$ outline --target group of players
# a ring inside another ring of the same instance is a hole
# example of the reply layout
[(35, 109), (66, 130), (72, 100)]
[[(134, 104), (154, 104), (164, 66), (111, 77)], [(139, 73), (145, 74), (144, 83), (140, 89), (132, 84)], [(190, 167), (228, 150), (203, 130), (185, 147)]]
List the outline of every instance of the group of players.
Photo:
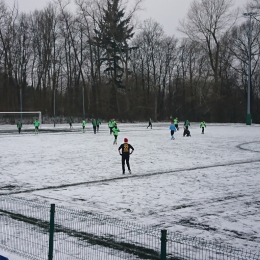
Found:
[[(172, 121), (171, 122), (170, 128), (169, 126), (171, 136), (171, 140), (175, 140), (174, 133), (179, 130), (179, 125), (178, 127), (179, 122), (177, 117)], [(184, 127), (183, 125), (184, 130), (183, 133), (183, 137), (191, 137), (191, 134), (189, 128), (190, 124), (191, 123), (187, 120), (184, 121)], [(202, 132), (200, 133), (204, 134), (204, 129), (206, 128), (206, 124), (205, 121), (203, 121), (200, 123), (200, 127), (202, 130)]]
[[(40, 123), (38, 119), (35, 119), (33, 123), (35, 128), (34, 132), (36, 133), (34, 134), (38, 134), (39, 130)], [(21, 131), (23, 125), (21, 121), (19, 120), (18, 119), (17, 126), (18, 132), (20, 135)]]
[[(133, 146), (132, 145), (128, 143), (128, 139), (124, 137), (124, 143), (119, 146), (118, 151), (120, 156), (122, 156), (122, 174), (125, 174), (125, 162), (126, 164), (129, 172), (131, 175), (130, 163), (129, 165), (130, 154), (132, 154), (134, 150)], [(117, 123), (115, 119), (111, 119), (108, 123), (109, 131), (110, 131), (110, 135), (114, 134), (114, 140), (113, 145), (117, 145), (117, 140), (120, 130), (117, 125)], [(170, 116), (171, 122), (170, 128), (169, 126), (171, 136), (171, 140), (175, 140), (174, 133), (179, 130), (179, 122), (177, 116), (173, 121), (172, 118)], [(95, 134), (100, 131), (99, 130), (99, 126), (101, 125), (101, 120), (99, 119), (92, 119), (91, 124), (92, 122), (93, 130), (94, 134)], [(183, 129), (184, 127), (183, 137), (188, 136), (186, 137), (191, 137), (191, 134), (189, 129), (190, 123), (187, 119), (186, 121), (185, 119)], [(35, 134), (38, 134), (40, 123), (38, 119), (35, 119), (34, 124), (35, 130)], [(206, 126), (205, 120), (200, 123), (200, 128), (202, 128), (202, 134), (204, 134), (204, 130)], [(22, 123), (19, 119), (17, 126), (19, 134), (21, 133)], [(85, 133), (86, 122), (83, 118), (82, 123), (83, 133)], [(150, 127), (152, 130), (152, 119), (150, 118), (148, 122), (147, 130)], [(70, 126), (70, 129), (72, 129), (72, 122), (73, 124), (72, 118), (69, 118), (68, 122)]]
[[(122, 174), (125, 174), (125, 165), (126, 163), (129, 172), (131, 175), (131, 170), (129, 162), (130, 156), (133, 153), (134, 149), (132, 145), (128, 143), (128, 139), (124, 137), (124, 143), (119, 146), (118, 151), (120, 156), (122, 156)], [(117, 126), (115, 119), (111, 119), (108, 123), (108, 126), (110, 130), (110, 136), (113, 132), (114, 137), (114, 141), (113, 144), (115, 145), (117, 144), (117, 140), (118, 134), (120, 130)], [(99, 119), (92, 119), (91, 123), (92, 123), (94, 134), (95, 134), (100, 131), (99, 130), (99, 126), (101, 125), (101, 120)], [(34, 124), (33, 122), (35, 129), (35, 134), (38, 134), (39, 130), (40, 123), (38, 119), (35, 119)], [(18, 132), (20, 135), (23, 124), (19, 119), (17, 123)], [(73, 128), (72, 123), (73, 123), (72, 118), (68, 118), (68, 122), (71, 130)], [(82, 123), (83, 133), (85, 133), (86, 122), (83, 118)]]

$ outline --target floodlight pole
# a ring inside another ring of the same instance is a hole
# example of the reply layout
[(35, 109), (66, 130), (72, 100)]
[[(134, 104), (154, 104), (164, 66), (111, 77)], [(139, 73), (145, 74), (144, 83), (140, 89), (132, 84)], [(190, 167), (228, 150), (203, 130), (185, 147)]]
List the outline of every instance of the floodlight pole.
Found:
[(250, 103), (251, 85), (251, 42), (252, 28), (251, 24), (252, 16), (255, 15), (256, 15), (256, 13), (250, 12), (248, 13), (244, 13), (244, 16), (249, 16), (249, 25), (248, 42), (248, 85), (247, 102), (247, 112), (246, 121), (246, 125), (251, 125), (251, 120), (252, 122), (250, 108)]
[(54, 93), (53, 98), (53, 107), (54, 123), (54, 128), (56, 124), (56, 92), (57, 88), (56, 83), (56, 69), (55, 64), (59, 62), (59, 60), (53, 60), (53, 67), (54, 65), (53, 74), (53, 89)]
[(20, 110), (21, 114), (20, 112), (20, 119), (22, 123), (22, 87), (20, 87)]
[(82, 99), (83, 109), (83, 118), (85, 121), (85, 101), (84, 96), (85, 94), (84, 89), (84, 85), (83, 83), (82, 90), (82, 97), (83, 101)]
[(55, 105), (56, 93), (56, 86), (54, 89), (54, 105), (53, 103), (54, 107), (54, 128), (55, 126), (56, 116), (56, 112), (55, 108), (56, 104)]

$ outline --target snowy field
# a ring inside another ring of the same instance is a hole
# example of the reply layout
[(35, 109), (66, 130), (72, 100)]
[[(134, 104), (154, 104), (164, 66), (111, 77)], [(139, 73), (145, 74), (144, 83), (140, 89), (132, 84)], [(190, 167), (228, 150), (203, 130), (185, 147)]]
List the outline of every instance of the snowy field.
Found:
[[(208, 124), (203, 135), (198, 123), (191, 123), (190, 129), (192, 137), (182, 137), (182, 123), (179, 131), (175, 135), (175, 140), (170, 140), (169, 123), (153, 123), (153, 129), (146, 129), (147, 123), (129, 124), (118, 124), (120, 131), (117, 145), (113, 145), (113, 139), (106, 124), (102, 124), (99, 133), (94, 135), (91, 127), (88, 122), (86, 133), (82, 133), (81, 124), (74, 124), (71, 131), (66, 125), (42, 125), (39, 134), (35, 136), (32, 125), (24, 126), (20, 135), (16, 132), (8, 132), (16, 127), (0, 125), (0, 195), (6, 194), (58, 205), (107, 215), (131, 222), (164, 228), (170, 231), (176, 231), (186, 235), (199, 237), (211, 241), (215, 240), (245, 250), (260, 252), (260, 125), (247, 126), (243, 124)], [(121, 160), (117, 150), (126, 136), (135, 150), (130, 160), (132, 174), (122, 175)]]

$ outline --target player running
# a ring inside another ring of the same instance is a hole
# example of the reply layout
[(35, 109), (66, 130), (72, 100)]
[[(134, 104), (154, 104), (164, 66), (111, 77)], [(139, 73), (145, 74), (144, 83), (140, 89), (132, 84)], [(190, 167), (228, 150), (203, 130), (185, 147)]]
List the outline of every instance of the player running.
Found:
[(171, 140), (175, 140), (174, 136), (174, 132), (178, 131), (177, 130), (177, 129), (174, 124), (175, 123), (171, 123), (170, 128), (169, 126), (171, 136)]
[(147, 130), (149, 128), (150, 126), (152, 130), (152, 119), (150, 118), (148, 122)]
[(112, 131), (114, 124), (113, 125), (113, 120), (111, 120), (108, 122), (108, 126), (110, 130), (110, 135), (111, 135), (113, 131)]
[(113, 143), (114, 145), (117, 144), (117, 140), (118, 134), (120, 131), (119, 127), (118, 129), (116, 122), (114, 126), (112, 129), (112, 130), (114, 137), (115, 138)]
[(200, 124), (200, 128), (202, 128), (202, 134), (204, 134), (204, 129), (206, 126), (205, 120), (204, 122), (203, 120)]
[(174, 125), (177, 130), (179, 130), (178, 124), (179, 122), (177, 116), (174, 120)]
[(190, 122), (187, 120), (185, 120), (184, 124), (184, 128), (183, 137), (188, 136), (186, 137), (191, 137), (190, 131), (188, 129), (190, 125)]

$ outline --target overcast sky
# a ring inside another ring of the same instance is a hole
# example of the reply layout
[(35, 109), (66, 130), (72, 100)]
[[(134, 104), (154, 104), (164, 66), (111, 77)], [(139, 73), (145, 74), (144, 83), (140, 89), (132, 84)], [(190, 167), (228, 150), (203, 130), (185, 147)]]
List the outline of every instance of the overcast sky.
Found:
[[(143, 5), (143, 11), (140, 11), (138, 16), (140, 20), (144, 20), (150, 18), (151, 18), (160, 23), (163, 27), (166, 34), (168, 35), (183, 36), (177, 30), (178, 24), (179, 26), (179, 21), (186, 17), (186, 15), (193, 0), (144, 0)], [(13, 2), (17, 1), (19, 6), (19, 10), (25, 12), (30, 12), (36, 9), (42, 9), (46, 6), (48, 2), (53, 2), (53, 0), (4, 0), (8, 5), (12, 6)], [(243, 7), (246, 4), (247, 0), (233, 0), (236, 7), (240, 7), (242, 12), (244, 12)], [(130, 2), (134, 2), (134, 0), (130, 0)], [(69, 0), (72, 2), (74, 0)]]

